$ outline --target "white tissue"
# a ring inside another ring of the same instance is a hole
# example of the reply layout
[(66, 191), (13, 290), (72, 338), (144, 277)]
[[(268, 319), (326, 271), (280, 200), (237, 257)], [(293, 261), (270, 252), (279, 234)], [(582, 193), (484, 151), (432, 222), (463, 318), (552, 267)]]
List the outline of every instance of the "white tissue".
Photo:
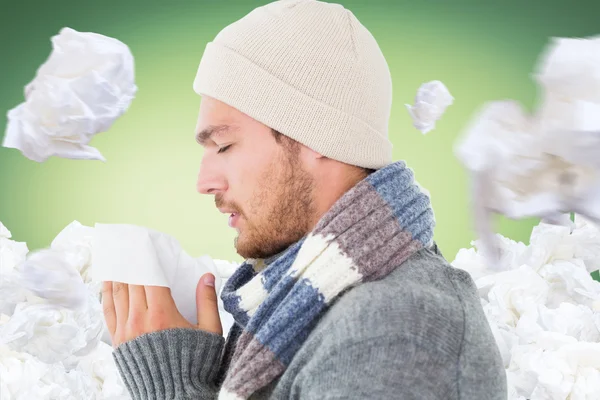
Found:
[[(113, 281), (131, 284), (169, 287), (178, 310), (192, 324), (197, 324), (196, 293), (196, 288), (201, 276), (207, 273), (211, 273), (216, 277), (215, 290), (220, 293), (222, 280), (216, 266), (210, 257), (204, 256), (196, 259), (185, 252), (176, 239), (166, 234), (138, 226), (122, 224), (96, 224), (93, 245), (93, 261), (92, 272), (94, 281)], [(222, 317), (225, 313), (219, 298), (219, 306)], [(224, 326), (224, 333), (228, 330), (228, 326)]]
[(456, 154), (462, 163), (471, 171), (479, 172), (491, 170), (500, 162), (504, 162), (516, 153), (525, 157), (529, 156), (530, 146), (522, 145), (532, 143), (535, 139), (531, 131), (531, 119), (520, 104), (514, 101), (497, 101), (484, 104), (467, 126), (463, 135), (459, 140), (456, 149)]
[(437, 121), (441, 118), (448, 106), (453, 104), (454, 99), (445, 85), (440, 81), (435, 80), (422, 84), (419, 88), (415, 97), (415, 102), (414, 106), (407, 104), (405, 105), (413, 121), (413, 126), (424, 134), (434, 129)]
[(95, 347), (100, 340), (103, 327), (101, 308), (95, 305), (86, 310), (74, 311), (47, 304), (20, 303), (16, 307), (14, 312), (9, 321), (0, 327), (0, 342), (5, 343), (16, 351), (26, 352), (38, 358), (45, 363), (52, 363), (64, 361), (72, 355), (85, 355)]
[(0, 221), (0, 276), (8, 274), (23, 261), (24, 261), (29, 250), (26, 243), (11, 240), (11, 233)]
[(573, 250), (573, 257), (581, 260), (585, 263), (587, 271), (590, 272), (600, 270), (600, 231), (597, 225), (595, 225), (578, 214), (575, 214), (575, 228), (571, 235)]
[(63, 255), (64, 260), (74, 268), (80, 274), (83, 281), (88, 287), (88, 288), (99, 296), (101, 291), (101, 282), (93, 280), (91, 275), (92, 255), (92, 245), (94, 233), (94, 228), (83, 225), (77, 221), (73, 221), (58, 234), (52, 242), (50, 246), (52, 250), (60, 251)]
[(47, 300), (50, 303), (71, 309), (76, 309), (84, 305), (88, 294), (88, 290), (79, 273), (67, 260), (64, 253), (56, 250), (49, 249), (45, 249), (30, 254), (26, 261), (22, 264), (21, 275), (21, 281), (24, 287), (28, 289), (36, 295)]
[(567, 99), (575, 99), (600, 103), (600, 36), (586, 38), (552, 38), (550, 43), (539, 58), (534, 77), (537, 83), (547, 92), (553, 93)]
[(134, 81), (134, 60), (128, 47), (116, 39), (90, 32), (78, 32), (70, 28), (62, 28), (58, 35), (51, 37), (53, 50), (47, 60), (37, 71), (35, 78), (25, 88), (26, 101), (8, 112), (8, 124), (2, 146), (20, 150), (25, 157), (41, 163), (52, 156), (74, 159), (106, 160), (98, 150), (88, 145), (94, 135), (108, 130), (116, 120), (127, 110), (137, 91)]
[(11, 238), (12, 236), (11, 232), (0, 222), (0, 238)]
[(95, 390), (99, 393), (101, 398), (117, 400), (120, 399), (130, 399), (129, 394), (124, 386), (118, 371), (115, 367), (114, 361), (112, 357), (113, 349), (111, 345), (101, 342), (94, 350), (87, 355), (78, 359), (76, 370), (91, 378), (94, 385)]
[[(72, 277), (72, 272), (67, 272), (63, 263), (58, 262), (59, 268), (52, 264), (57, 262), (58, 255), (53, 255), (48, 264), (51, 273), (47, 275), (50, 279), (46, 288), (41, 281), (35, 287), (28, 275), (35, 269), (36, 276), (41, 276), (44, 258), (35, 258), (35, 254), (44, 254), (40, 252), (34, 254), (34, 262), (39, 263), (32, 268), (24, 268), (13, 273), (14, 283), (23, 290), (24, 299), (14, 307), (8, 320), (0, 324), (0, 342), (7, 344), (15, 351), (26, 351), (48, 363), (64, 361), (72, 355), (83, 356), (94, 348), (99, 341), (106, 327), (99, 298), (93, 291), (85, 291), (86, 286)], [(63, 287), (66, 293), (62, 295), (51, 289)], [(66, 304), (75, 307), (67, 309)], [(80, 303), (75, 304), (75, 296)]]
[(0, 222), (0, 314), (11, 315), (16, 305), (26, 300), (27, 296), (27, 291), (21, 285), (17, 271), (18, 268), (25, 259), (28, 252), (28, 248), (26, 243), (14, 241), (10, 239), (12, 236), (10, 231)]
[[(87, 400), (104, 399), (108, 400), (108, 397), (98, 397), (96, 392), (91, 390), (94, 386), (93, 379), (90, 375), (78, 370), (68, 370), (60, 363), (47, 364), (27, 353), (14, 351), (0, 343), (0, 399), (5, 400), (24, 400), (37, 399), (41, 400), (68, 399), (78, 399)], [(122, 396), (122, 400), (126, 400), (131, 398)]]
[(241, 265), (238, 263), (232, 262), (224, 260), (214, 259), (211, 261), (213, 261), (221, 278), (228, 279), (237, 269)]
[[(12, 315), (17, 304), (27, 301), (28, 297), (28, 292), (21, 284), (20, 277), (16, 274), (11, 272), (11, 273), (0, 274), (0, 315)], [(2, 325), (1, 320), (0, 325)]]
[[(589, 272), (600, 258), (600, 231), (576, 213), (574, 228), (541, 223), (533, 229), (528, 247), (496, 234), (507, 270), (499, 272), (493, 269), (481, 251), (481, 241), (474, 242), (477, 248), (461, 249), (452, 263), (454, 267), (463, 269), (470, 273), (476, 283), (486, 317), (498, 346), (507, 372), (509, 400), (532, 399), (595, 399), (600, 391), (600, 282), (594, 281)], [(583, 254), (586, 260), (580, 259)]]
[(455, 153), (471, 175), (471, 200), (476, 229), (486, 255), (497, 268), (507, 267), (498, 260), (499, 245), (494, 237), (491, 221), (494, 212), (512, 219), (536, 217), (546, 222), (574, 229), (568, 213), (574, 212), (587, 218), (594, 223), (600, 223), (600, 61), (600, 43), (597, 38), (589, 39), (556, 39), (542, 57), (534, 75), (542, 90), (541, 100), (533, 114), (529, 114), (516, 101), (500, 101), (487, 103), (473, 118), (455, 149)]

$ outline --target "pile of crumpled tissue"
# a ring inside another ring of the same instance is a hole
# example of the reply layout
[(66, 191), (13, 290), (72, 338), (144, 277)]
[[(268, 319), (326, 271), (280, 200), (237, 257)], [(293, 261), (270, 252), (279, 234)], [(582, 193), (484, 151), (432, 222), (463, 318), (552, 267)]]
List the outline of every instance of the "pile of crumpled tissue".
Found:
[(541, 223), (533, 229), (529, 246), (497, 235), (504, 264), (508, 270), (499, 272), (490, 266), (480, 251), (481, 241), (474, 241), (475, 248), (461, 249), (451, 264), (470, 273), (476, 283), (484, 310), (502, 355), (509, 385), (509, 400), (591, 400), (600, 398), (600, 282), (594, 280), (590, 272), (600, 270), (600, 230), (577, 214), (572, 232), (570, 227)]
[(43, 162), (52, 156), (74, 159), (106, 160), (97, 149), (88, 145), (94, 135), (108, 130), (119, 117), (123, 115), (130, 105), (137, 91), (134, 79), (134, 59), (127, 45), (113, 38), (90, 32), (78, 32), (70, 28), (64, 28), (51, 39), (53, 49), (47, 60), (38, 68), (35, 78), (25, 86), (25, 101), (7, 113), (8, 123), (2, 146), (20, 150), (25, 157), (37, 162)]
[[(58, 234), (49, 248), (29, 253), (26, 244), (11, 240), (11, 234), (4, 225), (0, 224), (0, 399), (5, 400), (58, 399), (125, 400), (130, 398), (113, 360), (109, 334), (104, 320), (101, 303), (101, 282), (93, 280), (92, 267), (92, 245), (94, 228), (85, 226), (75, 221)], [(218, 260), (214, 260), (221, 279), (226, 280), (238, 264)]]
[[(509, 269), (501, 272), (492, 269), (478, 250), (479, 241), (474, 242), (475, 248), (461, 249), (452, 264), (470, 273), (476, 283), (487, 318), (502, 355), (509, 383), (509, 400), (595, 400), (600, 390), (600, 283), (592, 279), (590, 272), (600, 270), (600, 230), (577, 214), (573, 228), (542, 223), (533, 229), (529, 246), (497, 235), (503, 260)], [(26, 244), (13, 241), (9, 232), (0, 222), (0, 396), (3, 400), (56, 399), (100, 399), (125, 400), (130, 398), (114, 363), (100, 302), (101, 283), (94, 281), (91, 266), (93, 228), (73, 222), (58, 235), (48, 249), (29, 254)], [(227, 279), (239, 264), (214, 259), (221, 279)], [(45, 285), (36, 284), (43, 275)]]
[(585, 39), (567, 38), (554, 38), (540, 59), (533, 77), (542, 90), (537, 106), (532, 114), (526, 112), (518, 102), (509, 100), (491, 102), (483, 106), (467, 127), (465, 134), (457, 143), (456, 155), (468, 170), (472, 181), (472, 201), (475, 223), (484, 251), (497, 260), (499, 244), (494, 239), (491, 219), (494, 212), (512, 219), (536, 217), (550, 223), (571, 225), (565, 215), (574, 212), (600, 224), (600, 36)]

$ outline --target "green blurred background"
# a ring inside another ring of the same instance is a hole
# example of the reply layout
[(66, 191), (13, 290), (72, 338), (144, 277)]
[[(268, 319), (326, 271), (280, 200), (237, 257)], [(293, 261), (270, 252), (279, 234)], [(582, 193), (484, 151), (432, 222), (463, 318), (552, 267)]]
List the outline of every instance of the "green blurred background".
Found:
[[(149, 227), (175, 236), (190, 254), (240, 261), (233, 247), (234, 232), (227, 225), (227, 218), (216, 211), (212, 197), (199, 195), (194, 188), (203, 149), (194, 142), (194, 128), (200, 99), (191, 87), (204, 47), (222, 28), (269, 1), (183, 1), (117, 0), (91, 1), (73, 0), (3, 1), (0, 11), (1, 88), (0, 95), (0, 126), (6, 126), (6, 112), (23, 101), (23, 89), (51, 52), (50, 38), (66, 26), (81, 31), (91, 31), (114, 37), (128, 44), (135, 58), (138, 93), (129, 110), (109, 131), (98, 135), (91, 143), (107, 157), (107, 163), (53, 158), (41, 164), (28, 160), (16, 150), (0, 148), (0, 220), (12, 231), (14, 239), (27, 242), (31, 250), (48, 246), (57, 233), (75, 219), (88, 226), (97, 223), (129, 223)], [(600, 1), (474, 1), (444, 0), (411, 1), (350, 0), (342, 1), (374, 35), (387, 58), (393, 76), (394, 100), (390, 130), (395, 160), (404, 159), (416, 172), (419, 182), (431, 192), (437, 219), (436, 239), (450, 262), (460, 247), (468, 247), (474, 237), (467, 198), (467, 175), (452, 153), (453, 144), (473, 112), (485, 101), (510, 98), (521, 101), (529, 109), (535, 104), (536, 88), (529, 77), (537, 58), (551, 36), (588, 36), (600, 33)], [(434, 130), (425, 136), (413, 128), (404, 104), (412, 102), (419, 84), (436, 79), (445, 82), (456, 100)], [(498, 232), (527, 244), (534, 220), (514, 222), (498, 218)]]

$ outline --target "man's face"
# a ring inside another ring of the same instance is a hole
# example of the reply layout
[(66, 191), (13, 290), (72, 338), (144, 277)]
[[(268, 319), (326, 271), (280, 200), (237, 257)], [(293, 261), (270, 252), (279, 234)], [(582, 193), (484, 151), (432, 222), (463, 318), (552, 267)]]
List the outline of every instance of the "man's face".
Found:
[(229, 224), (239, 232), (235, 242), (236, 251), (244, 258), (265, 258), (278, 253), (303, 237), (310, 229), (310, 223), (315, 212), (313, 197), (314, 180), (301, 165), (301, 144), (294, 149), (290, 147), (286, 137), (281, 143), (277, 142), (270, 128), (245, 114), (215, 99), (203, 96), (197, 126), (198, 140), (205, 149), (197, 182), (197, 190), (202, 194), (214, 194), (217, 208), (222, 212), (230, 215)]

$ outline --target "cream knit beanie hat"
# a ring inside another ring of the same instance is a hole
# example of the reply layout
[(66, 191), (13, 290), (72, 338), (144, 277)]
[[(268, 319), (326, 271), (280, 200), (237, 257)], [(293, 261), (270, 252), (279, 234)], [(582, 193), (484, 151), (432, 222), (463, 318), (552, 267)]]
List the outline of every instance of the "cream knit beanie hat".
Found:
[(378, 169), (392, 163), (392, 146), (388, 138), (388, 128), (392, 99), (392, 83), (388, 65), (375, 39), (353, 14), (341, 5), (313, 0), (279, 0), (257, 8), (239, 20), (226, 27), (206, 46), (194, 83), (194, 89), (198, 94), (212, 97), (223, 102), (329, 158), (360, 167)]

